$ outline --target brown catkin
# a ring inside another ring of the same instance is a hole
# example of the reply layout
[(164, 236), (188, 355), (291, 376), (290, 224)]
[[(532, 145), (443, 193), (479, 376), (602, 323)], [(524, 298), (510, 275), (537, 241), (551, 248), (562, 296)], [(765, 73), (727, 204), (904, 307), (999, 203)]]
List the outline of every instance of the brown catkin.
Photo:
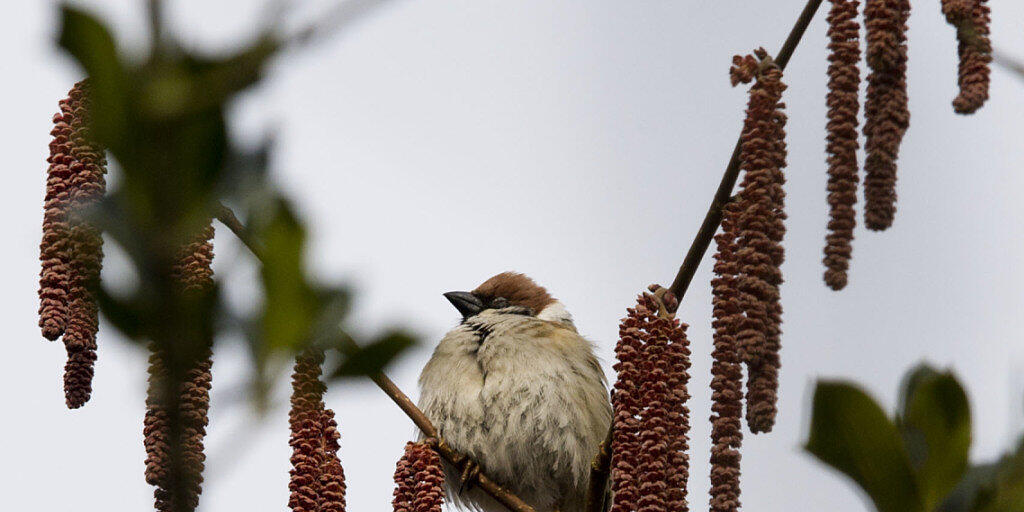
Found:
[(411, 442), (406, 445), (404, 454), (397, 464), (394, 475), (395, 489), (393, 495), (393, 512), (440, 512), (444, 496), (444, 474), (438, 454), (425, 442), (415, 443)]
[(981, 107), (989, 97), (990, 69), (992, 48), (989, 36), (990, 10), (986, 0), (942, 0), (942, 10), (948, 22), (957, 28), (959, 66), (958, 77), (959, 93), (953, 101), (954, 111), (961, 114), (971, 114)]
[(832, 5), (828, 18), (829, 53), (827, 106), (828, 110), (827, 130), (828, 200), (830, 215), (823, 262), (826, 268), (823, 279), (832, 290), (840, 290), (846, 286), (856, 217), (854, 206), (857, 199), (858, 173), (857, 152), (858, 146), (858, 124), (860, 72), (858, 66), (860, 58), (858, 12), (859, 0), (831, 0)]
[(722, 225), (722, 232), (715, 237), (717, 248), (714, 267), (715, 276), (712, 282), (713, 322), (712, 380), (711, 453), (710, 460), (711, 466), (710, 511), (715, 512), (734, 512), (740, 508), (740, 449), (742, 442), (741, 418), (742, 408), (742, 374), (736, 337), (743, 314), (736, 279), (738, 272), (735, 251), (735, 230), (732, 219), (736, 218), (736, 204), (727, 205)]
[[(770, 431), (774, 424), (781, 330), (781, 308), (779, 290), (783, 278), (780, 267), (784, 260), (783, 239), (785, 233), (784, 190), (784, 168), (786, 164), (785, 127), (786, 120), (781, 99), (785, 87), (780, 69), (762, 48), (754, 52), (759, 62), (755, 83), (751, 88), (741, 141), (740, 162), (744, 175), (735, 205), (723, 212), (734, 233), (736, 271), (734, 281), (743, 315), (738, 320), (735, 334), (739, 355), (748, 368), (747, 421), (749, 429), (755, 433)], [(749, 81), (751, 75), (732, 71), (733, 82)]]
[(323, 429), (322, 412), (324, 408), (322, 399), (325, 388), (319, 378), (323, 361), (323, 351), (308, 350), (297, 356), (292, 381), (291, 409), (289, 415), (291, 434), (289, 443), (293, 450), (291, 458), (292, 467), (289, 488), (291, 492), (288, 505), (293, 512), (317, 512), (320, 497), (320, 476), (322, 462), (319, 455), (322, 451)]
[(288, 415), (291, 433), (289, 443), (293, 450), (291, 458), (292, 467), (289, 485), (290, 495), (288, 505), (293, 512), (344, 512), (346, 489), (343, 470), (338, 456), (339, 436), (333, 411), (325, 408), (323, 397), (326, 387), (320, 378), (324, 355), (322, 350), (308, 349), (297, 355), (292, 380), (291, 410)]
[(178, 482), (172, 481), (171, 464), (172, 437), (169, 411), (164, 396), (166, 386), (170, 385), (166, 355), (154, 345), (150, 345), (151, 353), (149, 360), (149, 383), (144, 420), (144, 445), (147, 453), (145, 475), (147, 483), (154, 486), (155, 510), (162, 512), (180, 510), (174, 503), (172, 490), (176, 484), (181, 486), (184, 502), (182, 507), (191, 510), (197, 508), (203, 480), (202, 473), (205, 465), (204, 440), (208, 423), (209, 395), (211, 384), (212, 353), (208, 347), (203, 350), (194, 365), (185, 372), (184, 380), (176, 393), (181, 429), (180, 445), (182, 473)]
[[(89, 117), (88, 84), (84, 81), (78, 83), (70, 92), (66, 104), (68, 111), (63, 120), (68, 126), (67, 154), (59, 159), (68, 167), (65, 179), (66, 202), (54, 201), (64, 207), (63, 218), (51, 227), (51, 232), (47, 234), (44, 220), (44, 242), (56, 242), (56, 236), (64, 236), (64, 241), (56, 244), (55, 252), (60, 254), (59, 261), (66, 261), (66, 273), (43, 283), (40, 296), (45, 299), (52, 294), (44, 290), (51, 283), (66, 282), (67, 292), (66, 321), (64, 325), (63, 340), (68, 357), (64, 372), (64, 388), (66, 403), (69, 408), (79, 408), (90, 398), (94, 364), (96, 359), (96, 335), (98, 328), (98, 307), (92, 290), (97, 286), (102, 266), (102, 238), (98, 229), (87, 222), (80, 214), (81, 210), (94, 206), (105, 194), (105, 153), (91, 139), (89, 132)], [(60, 321), (44, 316), (40, 319), (46, 336), (52, 336), (59, 332)], [(43, 277), (55, 267), (46, 268), (48, 260), (44, 260)], [(41, 314), (56, 313), (60, 308), (53, 310), (42, 308)], [(41, 258), (49, 251), (43, 248)]]
[[(40, 299), (39, 316), (39, 325), (45, 338), (56, 341), (63, 333), (67, 324), (70, 264), (70, 244), (67, 208), (70, 201), (71, 145), (71, 122), (75, 111), (70, 98), (59, 101), (60, 112), (53, 117), (54, 128), (50, 132), (52, 139), (49, 145), (50, 154), (47, 160), (48, 164), (40, 256), (41, 266), (39, 295)], [(76, 84), (75, 89), (80, 88), (81, 84)]]
[(639, 441), (640, 425), (639, 416), (641, 405), (640, 387), (643, 382), (643, 341), (638, 335), (638, 320), (634, 309), (627, 309), (627, 315), (619, 325), (619, 339), (615, 348), (617, 361), (613, 367), (617, 374), (612, 396), (614, 428), (611, 449), (611, 485), (613, 500), (611, 512), (635, 512), (639, 507), (640, 492), (639, 471), (639, 456), (641, 451)]
[[(665, 290), (658, 294), (646, 293), (639, 295), (636, 307), (627, 310), (627, 315), (620, 324), (620, 339), (615, 350), (618, 358), (615, 368), (618, 373), (613, 400), (615, 428), (612, 441), (612, 511), (660, 512), (667, 510), (688, 510), (686, 499), (686, 483), (688, 479), (688, 460), (687, 456), (689, 420), (685, 404), (689, 397), (687, 390), (690, 351), (685, 334), (686, 326), (667, 312), (676, 309), (675, 299)], [(651, 286), (651, 292), (659, 291), (661, 287)]]
[(864, 133), (866, 150), (864, 187), (865, 207), (865, 225), (872, 230), (885, 230), (893, 224), (896, 208), (896, 192), (897, 162), (900, 144), (909, 124), (910, 115), (907, 105), (906, 72), (907, 68), (907, 22), (910, 10), (909, 0), (866, 0), (864, 12), (866, 31), (866, 60), (870, 68), (867, 80)]
[(324, 409), (320, 416), (322, 433), (321, 442), (321, 450), (319, 456), (321, 460), (319, 485), (320, 489), (319, 508), (320, 512), (344, 512), (346, 504), (345, 497), (346, 489), (344, 473), (338, 455), (340, 434), (337, 429), (337, 424), (332, 410)]
[[(145, 475), (147, 483), (156, 487), (154, 494), (156, 511), (165, 512), (183, 509), (191, 510), (197, 508), (203, 480), (202, 473), (205, 465), (204, 440), (208, 423), (209, 395), (212, 383), (212, 349), (206, 345), (184, 373), (180, 387), (172, 394), (176, 396), (181, 429), (180, 440), (182, 473), (179, 482), (172, 482), (171, 467), (172, 434), (168, 406), (165, 402), (167, 386), (171, 385), (167, 357), (163, 350), (153, 344), (149, 361), (149, 383), (144, 421), (144, 444), (147, 454)], [(180, 291), (186, 294), (203, 292), (212, 288), (213, 226), (207, 226), (179, 252), (177, 261), (172, 270)], [(175, 507), (172, 490), (175, 485), (180, 485), (185, 503), (180, 507)]]

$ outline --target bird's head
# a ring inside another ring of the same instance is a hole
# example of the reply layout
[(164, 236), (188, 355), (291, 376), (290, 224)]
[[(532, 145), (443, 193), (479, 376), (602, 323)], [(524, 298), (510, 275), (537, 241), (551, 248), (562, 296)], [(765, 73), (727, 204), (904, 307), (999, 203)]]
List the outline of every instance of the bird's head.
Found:
[(545, 320), (572, 325), (572, 318), (561, 303), (552, 297), (546, 290), (524, 274), (512, 272), (504, 272), (490, 278), (470, 292), (457, 291), (443, 294), (462, 315), (465, 320), (484, 311), (511, 308), (518, 308), (520, 314), (526, 314)]

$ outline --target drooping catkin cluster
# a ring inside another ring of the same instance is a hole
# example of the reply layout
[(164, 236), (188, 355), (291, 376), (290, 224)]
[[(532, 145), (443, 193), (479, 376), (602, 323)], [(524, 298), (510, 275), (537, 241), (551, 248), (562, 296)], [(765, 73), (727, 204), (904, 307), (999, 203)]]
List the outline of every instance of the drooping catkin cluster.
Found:
[(909, 115), (906, 82), (907, 58), (907, 22), (910, 10), (909, 0), (867, 0), (864, 11), (867, 47), (866, 60), (871, 70), (867, 78), (864, 131), (866, 156), (864, 185), (865, 207), (865, 225), (871, 230), (885, 230), (893, 224), (896, 208), (897, 160), (902, 139), (909, 125)]
[[(152, 343), (148, 370), (149, 376), (144, 423), (144, 445), (147, 453), (145, 474), (147, 483), (154, 486), (155, 510), (162, 512), (170, 512), (183, 509), (192, 510), (197, 508), (202, 487), (205, 458), (203, 442), (208, 424), (209, 394), (211, 387), (212, 349), (208, 346), (202, 347), (197, 357), (190, 361), (177, 386), (172, 381), (168, 354), (161, 348)], [(190, 294), (205, 291), (213, 286), (212, 269), (214, 231), (212, 225), (206, 227), (180, 251), (173, 273), (181, 293)], [(173, 474), (171, 458), (174, 447), (171, 406), (177, 407), (179, 421), (178, 448), (180, 452), (180, 475)], [(181, 489), (184, 504), (175, 504), (175, 489)], [(168, 397), (172, 397), (176, 404), (167, 404)], [(169, 390), (169, 385), (178, 388)]]
[(742, 402), (742, 372), (736, 336), (743, 314), (739, 292), (736, 286), (737, 266), (735, 254), (735, 229), (733, 221), (737, 215), (735, 202), (727, 206), (727, 211), (722, 223), (722, 232), (715, 236), (717, 248), (712, 285), (713, 304), (712, 398), (711, 435), (712, 443), (710, 459), (711, 467), (710, 512), (731, 512), (739, 509), (740, 484), (740, 449), (743, 437), (741, 428)]
[(686, 491), (689, 470), (688, 455), (689, 410), (685, 405), (689, 397), (687, 390), (690, 351), (685, 334), (686, 325), (679, 322), (671, 312), (677, 307), (675, 298), (665, 289), (652, 285), (649, 293), (640, 294), (636, 306), (627, 310), (627, 315), (620, 324), (616, 354), (618, 361), (614, 367), (618, 374), (612, 399), (614, 410), (614, 434), (612, 440), (611, 476), (613, 497), (612, 512), (642, 511), (651, 512), (688, 510)]
[(827, 133), (828, 199), (830, 214), (823, 261), (826, 267), (824, 278), (827, 285), (834, 290), (841, 290), (847, 283), (847, 272), (852, 252), (853, 233), (856, 222), (854, 206), (857, 200), (858, 174), (857, 150), (859, 146), (858, 137), (858, 123), (860, 74), (858, 64), (860, 59), (858, 14), (859, 0), (831, 0), (831, 8), (828, 18), (829, 53), (827, 105), (828, 109)]
[(959, 94), (953, 101), (954, 111), (961, 114), (970, 114), (980, 108), (988, 98), (989, 93), (990, 69), (992, 47), (989, 37), (990, 11), (986, 0), (942, 0), (942, 11), (948, 22), (957, 29), (959, 68), (958, 76)]
[(85, 79), (72, 87), (68, 98), (59, 102), (60, 112), (54, 116), (50, 142), (40, 257), (41, 262), (39, 323), (44, 337), (51, 340), (62, 337), (68, 357), (64, 372), (64, 390), (68, 408), (79, 408), (90, 398), (94, 364), (96, 359), (96, 334), (98, 326), (98, 309), (93, 292), (102, 268), (102, 238), (99, 230), (85, 221), (79, 213), (99, 201), (105, 193), (106, 153), (92, 139), (89, 132), (89, 84)]
[(289, 416), (291, 434), (289, 443), (293, 450), (291, 458), (292, 467), (289, 485), (290, 495), (288, 505), (293, 512), (343, 512), (345, 508), (345, 486), (344, 473), (338, 457), (339, 435), (333, 411), (325, 408), (323, 397), (326, 387), (320, 378), (324, 355), (322, 350), (309, 349), (297, 355), (292, 380), (291, 408)]
[(394, 475), (395, 489), (393, 495), (393, 512), (440, 512), (444, 496), (444, 472), (442, 468), (440, 459), (435, 451), (425, 442), (414, 443), (409, 441), (405, 448), (405, 452), (397, 464)]
[(781, 99), (786, 86), (781, 80), (783, 73), (762, 48), (754, 52), (757, 59), (736, 57), (730, 73), (734, 83), (757, 79), (751, 89), (741, 138), (740, 167), (744, 172), (740, 191), (733, 206), (724, 210), (724, 223), (729, 223), (735, 249), (731, 254), (735, 261), (732, 278), (739, 295), (739, 305), (742, 312), (734, 332), (740, 356), (747, 367), (746, 417), (748, 428), (754, 433), (770, 431), (774, 424), (776, 409), (782, 312), (779, 289), (783, 279), (780, 268), (784, 258), (782, 243), (785, 231), (784, 193), (784, 168), (786, 164), (785, 124), (786, 120)]

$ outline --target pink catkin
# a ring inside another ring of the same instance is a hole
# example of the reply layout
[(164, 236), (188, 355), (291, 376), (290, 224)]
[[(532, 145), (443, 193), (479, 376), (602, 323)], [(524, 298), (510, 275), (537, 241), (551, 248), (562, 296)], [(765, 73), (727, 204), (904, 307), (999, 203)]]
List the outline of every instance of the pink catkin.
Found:
[[(660, 307), (655, 295), (646, 293), (639, 296), (637, 306), (628, 310), (620, 326), (620, 339), (616, 348), (618, 377), (613, 398), (615, 428), (613, 437), (611, 466), (613, 499), (612, 511), (660, 512), (666, 510), (688, 510), (686, 499), (686, 484), (688, 477), (688, 412), (686, 408), (689, 361), (689, 349), (685, 334), (686, 327)], [(669, 310), (677, 305), (669, 293), (664, 293), (662, 300)]]
[(410, 443), (406, 445), (404, 454), (397, 464), (394, 476), (395, 488), (393, 495), (393, 512), (441, 512), (444, 495), (444, 474), (439, 457), (435, 451), (425, 443)]

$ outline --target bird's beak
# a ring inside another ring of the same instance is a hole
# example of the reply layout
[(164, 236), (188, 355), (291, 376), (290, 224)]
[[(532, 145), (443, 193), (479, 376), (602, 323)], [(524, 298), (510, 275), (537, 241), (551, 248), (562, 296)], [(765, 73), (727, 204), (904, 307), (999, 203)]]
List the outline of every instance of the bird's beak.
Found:
[(456, 291), (443, 294), (446, 299), (466, 318), (470, 317), (478, 313), (484, 309), (484, 304), (478, 297), (469, 292)]

